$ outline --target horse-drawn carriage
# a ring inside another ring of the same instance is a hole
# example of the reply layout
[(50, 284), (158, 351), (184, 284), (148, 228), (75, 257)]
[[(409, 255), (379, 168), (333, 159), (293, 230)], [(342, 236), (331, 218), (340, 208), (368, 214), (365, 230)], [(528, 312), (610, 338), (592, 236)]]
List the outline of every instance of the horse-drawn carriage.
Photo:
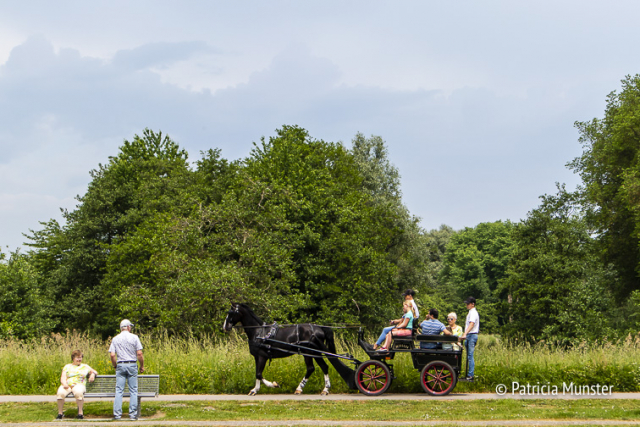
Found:
[[(459, 349), (442, 349), (441, 343), (458, 343), (458, 336), (426, 335), (418, 334), (415, 328), (411, 336), (403, 337), (394, 337), (391, 348), (384, 352), (373, 350), (372, 346), (363, 339), (364, 332), (360, 329), (358, 343), (371, 359), (364, 362), (357, 361), (355, 375), (357, 387), (364, 395), (377, 396), (385, 392), (390, 386), (394, 377), (393, 365), (388, 363), (395, 358), (396, 353), (410, 353), (414, 368), (420, 372), (420, 383), (424, 391), (430, 395), (441, 396), (449, 394), (455, 387), (459, 379), (462, 366), (462, 345)], [(436, 348), (420, 348), (420, 343), (433, 343)]]
[[(358, 330), (358, 344), (371, 360), (361, 361), (351, 355), (337, 354), (331, 327), (308, 324), (282, 326), (265, 324), (247, 305), (234, 303), (228, 313), (223, 328), (229, 332), (235, 323), (240, 323), (248, 336), (250, 351), (256, 362), (256, 384), (249, 394), (254, 395), (259, 391), (261, 382), (270, 387), (279, 387), (277, 383), (265, 380), (262, 376), (267, 360), (299, 354), (304, 357), (307, 368), (307, 372), (296, 390), (296, 395), (301, 393), (309, 377), (314, 371), (314, 359), (325, 375), (325, 387), (321, 394), (329, 394), (330, 385), (325, 356), (351, 389), (356, 389), (368, 396), (378, 396), (388, 390), (394, 378), (393, 365), (389, 363), (397, 353), (410, 353), (414, 368), (420, 372), (420, 384), (429, 395), (442, 396), (449, 394), (455, 387), (459, 379), (463, 363), (462, 346), (448, 350), (441, 347), (441, 343), (458, 343), (458, 337), (437, 335), (420, 335), (415, 328), (411, 336), (403, 337), (394, 337), (392, 345), (388, 351), (377, 351), (365, 341), (362, 329)], [(420, 343), (436, 343), (436, 348), (421, 348)], [(349, 361), (354, 364), (355, 369), (348, 368), (341, 360)]]

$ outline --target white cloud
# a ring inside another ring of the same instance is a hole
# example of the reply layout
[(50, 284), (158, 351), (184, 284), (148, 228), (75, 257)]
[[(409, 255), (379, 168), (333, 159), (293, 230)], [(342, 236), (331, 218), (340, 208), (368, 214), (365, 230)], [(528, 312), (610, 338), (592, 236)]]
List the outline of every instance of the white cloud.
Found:
[(0, 244), (20, 245), (20, 233), (58, 214), (57, 207), (73, 207), (73, 197), (85, 190), (89, 171), (115, 153), (122, 140), (147, 127), (168, 133), (197, 159), (199, 151), (218, 146), (228, 159), (247, 155), (253, 142), (284, 124), (298, 124), (320, 139), (349, 141), (356, 132), (380, 135), (388, 142), (392, 160), (400, 169), (406, 203), (428, 229), (445, 222), (457, 228), (483, 221), (521, 217), (537, 204), (539, 194), (554, 191), (554, 181), (577, 182), (563, 165), (581, 152), (572, 122), (602, 115), (605, 97), (625, 74), (640, 71), (640, 58), (630, 53), (640, 30), (634, 20), (640, 8), (636, 3), (597, 4), (544, 2), (522, 4), (501, 1), (441, 3), (417, 2), (244, 2), (240, 4), (225, 2), (73, 2), (63, 1), (0, 5), (0, 80)]

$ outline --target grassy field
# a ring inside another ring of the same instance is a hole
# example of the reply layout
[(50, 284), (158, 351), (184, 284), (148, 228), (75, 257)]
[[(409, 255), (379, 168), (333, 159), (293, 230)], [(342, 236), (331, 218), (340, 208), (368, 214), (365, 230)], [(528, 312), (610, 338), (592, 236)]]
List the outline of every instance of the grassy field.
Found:
[[(455, 392), (494, 392), (497, 384), (511, 384), (514, 380), (522, 383), (560, 385), (572, 382), (577, 385), (601, 384), (614, 387), (614, 391), (640, 391), (640, 341), (631, 338), (617, 343), (607, 342), (589, 346), (585, 345), (568, 350), (542, 344), (536, 345), (507, 346), (492, 336), (481, 336), (476, 352), (476, 383), (459, 383)], [(173, 338), (165, 336), (141, 336), (145, 352), (146, 372), (161, 374), (161, 394), (245, 394), (254, 384), (254, 363), (243, 337), (235, 332), (224, 340), (206, 339), (202, 340)], [(30, 342), (0, 341), (0, 394), (55, 394), (62, 366), (70, 361), (70, 353), (77, 348), (85, 353), (85, 361), (101, 374), (114, 374), (108, 356), (108, 344), (81, 334), (71, 333), (63, 335), (55, 335)], [(282, 388), (274, 390), (262, 387), (261, 393), (292, 393), (306, 371), (301, 356), (293, 356), (287, 359), (275, 360), (265, 369), (265, 377), (281, 384)], [(393, 362), (397, 378), (388, 392), (422, 392), (418, 380), (419, 374), (413, 367), (409, 354), (399, 354)], [(347, 332), (338, 339), (339, 352), (349, 352), (364, 361), (367, 357), (355, 343), (355, 333)], [(323, 386), (322, 376), (318, 368), (305, 389), (305, 393), (319, 393)], [(349, 392), (341, 379), (332, 368), (331, 375), (334, 394)]]
[[(260, 401), (250, 402), (227, 401), (155, 402), (151, 400), (143, 400), (142, 417), (147, 420), (198, 421), (217, 421), (258, 420), (262, 421), (309, 420), (371, 421), (482, 420), (586, 420), (613, 420), (626, 421), (640, 419), (640, 402), (633, 400), (618, 400), (614, 401), (596, 400), (502, 400), (448, 401), (443, 399), (418, 401), (390, 401), (373, 399), (365, 401)], [(42, 422), (51, 421), (57, 413), (54, 403), (0, 403), (0, 419), (4, 422)], [(84, 411), (86, 419), (111, 419), (112, 407), (110, 402), (86, 403)], [(72, 419), (78, 413), (73, 402), (66, 403), (65, 418)]]

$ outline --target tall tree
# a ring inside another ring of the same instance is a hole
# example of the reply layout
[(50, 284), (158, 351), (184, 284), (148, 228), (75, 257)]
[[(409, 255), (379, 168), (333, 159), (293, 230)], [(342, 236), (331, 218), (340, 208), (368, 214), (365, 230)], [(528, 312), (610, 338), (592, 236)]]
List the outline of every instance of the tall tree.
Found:
[(583, 148), (583, 154), (569, 163), (569, 167), (581, 176), (584, 185), (580, 189), (585, 205), (591, 208), (587, 218), (595, 227), (603, 258), (605, 263), (613, 263), (619, 273), (620, 278), (614, 291), (618, 300), (622, 300), (634, 290), (640, 289), (638, 278), (640, 268), (640, 75), (626, 77), (622, 82), (622, 91), (608, 94), (604, 119), (596, 119), (586, 122), (576, 122)]
[(62, 327), (98, 331), (106, 335), (113, 331), (112, 324), (119, 315), (117, 308), (106, 305), (106, 296), (111, 294), (110, 289), (102, 287), (102, 281), (111, 247), (151, 216), (158, 212), (187, 212), (194, 203), (194, 199), (188, 192), (190, 175), (187, 160), (187, 153), (169, 138), (146, 129), (141, 136), (136, 135), (132, 141), (125, 141), (117, 156), (111, 157), (108, 164), (91, 171), (92, 180), (85, 194), (77, 198), (79, 203), (75, 210), (62, 212), (67, 224), (60, 226), (55, 220), (44, 224), (44, 228), (29, 235), (32, 240), (31, 246), (40, 249), (34, 253), (34, 264), (43, 274), (43, 287), (57, 303), (58, 324)]
[(592, 232), (584, 218), (581, 207), (573, 194), (566, 192), (562, 186), (556, 196), (543, 195), (541, 206), (531, 211), (523, 222), (517, 225), (514, 231), (515, 251), (505, 279), (501, 285), (509, 300), (504, 305), (510, 322), (505, 326), (505, 334), (514, 337), (518, 336), (531, 340), (549, 339), (567, 342), (604, 336), (609, 332), (608, 312), (611, 301), (604, 284), (608, 278), (608, 272), (602, 269), (595, 256)]
[(392, 214), (392, 220), (397, 231), (388, 248), (388, 259), (397, 267), (393, 280), (395, 287), (395, 294), (399, 296), (402, 291), (408, 288), (412, 288), (423, 294), (429, 291), (429, 264), (428, 239), (419, 225), (420, 219), (412, 215), (402, 202), (402, 196), (399, 170), (389, 161), (389, 153), (384, 140), (379, 136), (372, 136), (367, 138), (359, 132), (352, 140), (352, 146), (350, 151), (353, 156), (357, 170), (362, 177), (362, 188), (365, 193), (370, 195), (372, 203), (381, 209)]
[(308, 304), (301, 314), (301, 319), (324, 321), (361, 321), (375, 323), (389, 315), (388, 300), (393, 298), (393, 276), (396, 267), (388, 259), (387, 249), (398, 231), (394, 226), (394, 212), (372, 200), (372, 196), (363, 190), (363, 178), (356, 168), (353, 156), (341, 145), (311, 138), (305, 130), (295, 126), (284, 126), (277, 135), (256, 145), (246, 163), (247, 174), (254, 180), (264, 183), (276, 192), (289, 195), (289, 201), (281, 206), (287, 220), (293, 227), (291, 241), (296, 244), (292, 258), (292, 267), (296, 276), (295, 290), (308, 298)]
[(438, 229), (434, 229), (424, 233), (426, 247), (425, 252), (428, 258), (427, 273), (427, 282), (430, 289), (443, 291), (443, 284), (440, 280), (442, 270), (444, 266), (445, 255), (447, 246), (451, 240), (452, 236), (457, 233), (449, 226), (443, 224)]

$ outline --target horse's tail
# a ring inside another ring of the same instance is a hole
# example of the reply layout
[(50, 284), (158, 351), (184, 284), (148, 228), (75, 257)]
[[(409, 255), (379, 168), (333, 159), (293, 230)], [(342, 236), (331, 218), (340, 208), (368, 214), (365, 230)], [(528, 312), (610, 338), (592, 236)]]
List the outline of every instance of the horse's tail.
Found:
[[(355, 378), (355, 371), (347, 366), (338, 358), (334, 356), (327, 356), (327, 358), (346, 383), (349, 388), (353, 390), (357, 389)], [(335, 354), (336, 354), (336, 348), (335, 344), (334, 333), (332, 329), (328, 327), (323, 327), (322, 329), (325, 335), (325, 342), (329, 352)]]

